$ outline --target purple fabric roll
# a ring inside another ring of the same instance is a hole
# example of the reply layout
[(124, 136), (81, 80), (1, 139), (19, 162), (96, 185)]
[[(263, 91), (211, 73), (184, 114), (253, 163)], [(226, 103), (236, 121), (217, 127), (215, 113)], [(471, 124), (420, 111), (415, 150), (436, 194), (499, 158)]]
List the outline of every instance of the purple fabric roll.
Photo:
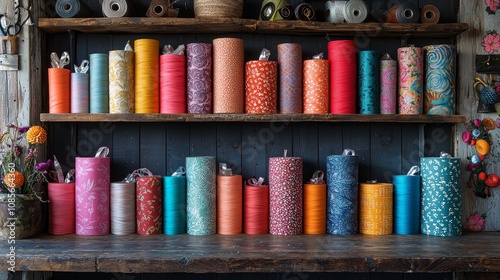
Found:
[(212, 45), (205, 43), (192, 43), (187, 45), (186, 53), (187, 57), (187, 109), (188, 113), (194, 113), (205, 114), (212, 113)]
[(302, 48), (301, 44), (291, 43), (278, 44), (279, 86), (280, 86), (279, 95), (279, 112), (283, 114), (298, 114), (302, 113), (303, 76), (302, 69), (303, 62), (302, 61)]

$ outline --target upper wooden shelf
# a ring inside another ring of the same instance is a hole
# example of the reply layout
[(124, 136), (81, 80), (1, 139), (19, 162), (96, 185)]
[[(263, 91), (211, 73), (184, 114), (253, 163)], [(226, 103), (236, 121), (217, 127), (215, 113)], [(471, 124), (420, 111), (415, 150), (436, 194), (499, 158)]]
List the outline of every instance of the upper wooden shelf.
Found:
[[(16, 270), (43, 271), (109, 272), (130, 273), (164, 273), (173, 272), (196, 273), (318, 272), (428, 272), (432, 273), (453, 272), (500, 272), (500, 232), (483, 232), (481, 233), (466, 233), (462, 236), (454, 237), (440, 237), (421, 235), (385, 235), (381, 236), (361, 235), (342, 236), (326, 234), (316, 235), (277, 236), (268, 234), (262, 235), (220, 235), (198, 236), (184, 235), (168, 236), (163, 234), (153, 235), (139, 235), (135, 234), (123, 236), (112, 235), (98, 236), (60, 235), (47, 235), (25, 240), (15, 240), (15, 258)], [(4, 253), (0, 259), (6, 265), (9, 255)]]
[(90, 114), (86, 113), (70, 114), (54, 114), (42, 113), (39, 118), (43, 122), (355, 122), (378, 123), (464, 123), (466, 120), (465, 116), (459, 115), (366, 115), (356, 114), (348, 115), (326, 114)]
[(65, 32), (69, 30), (91, 33), (107, 33), (111, 32), (128, 33), (247, 33), (270, 34), (322, 35), (339, 36), (349, 36), (363, 33), (370, 37), (401, 37), (409, 33), (414, 37), (437, 38), (453, 37), (469, 29), (468, 23), (422, 24), (399, 24), (377, 23), (334, 23), (311, 21), (286, 20), (278, 21), (261, 21), (250, 19), (228, 18), (159, 18), (137, 17), (125, 17), (123, 18), (40, 18), (37, 25), (45, 31), (52, 33)]

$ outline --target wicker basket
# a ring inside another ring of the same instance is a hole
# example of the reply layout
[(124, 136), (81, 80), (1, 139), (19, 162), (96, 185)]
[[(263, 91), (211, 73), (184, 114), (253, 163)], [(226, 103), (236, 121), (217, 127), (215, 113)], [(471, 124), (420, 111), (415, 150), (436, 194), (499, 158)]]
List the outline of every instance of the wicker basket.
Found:
[(195, 17), (199, 17), (236, 18), (241, 18), (243, 11), (243, 0), (194, 0), (194, 9)]

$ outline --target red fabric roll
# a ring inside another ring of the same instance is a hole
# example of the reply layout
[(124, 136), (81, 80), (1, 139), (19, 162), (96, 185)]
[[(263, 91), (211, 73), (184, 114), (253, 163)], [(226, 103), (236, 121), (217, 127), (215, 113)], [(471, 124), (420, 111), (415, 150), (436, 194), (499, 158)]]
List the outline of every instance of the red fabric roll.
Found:
[(256, 61), (250, 61), (246, 63), (246, 109), (247, 114), (277, 114), (277, 62), (271, 61), (258, 60)]
[(357, 77), (357, 59), (355, 42), (352, 40), (337, 40), (328, 43), (328, 59), (330, 63), (330, 113), (335, 114), (356, 114)]
[(136, 178), (136, 207), (137, 233), (145, 235), (158, 234), (162, 232), (162, 221), (163, 217), (162, 200), (162, 178), (158, 176), (146, 176)]

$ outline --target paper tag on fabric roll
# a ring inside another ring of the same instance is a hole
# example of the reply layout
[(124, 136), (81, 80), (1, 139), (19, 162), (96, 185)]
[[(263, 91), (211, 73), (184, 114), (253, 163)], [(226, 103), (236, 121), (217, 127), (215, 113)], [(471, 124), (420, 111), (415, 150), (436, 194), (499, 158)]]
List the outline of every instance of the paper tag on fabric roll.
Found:
[(324, 172), (321, 170), (317, 170), (319, 171), (315, 171), (312, 177), (309, 182), (309, 184), (325, 184), (324, 177)]
[(311, 58), (317, 60), (322, 60), (324, 58), (324, 54), (322, 53), (320, 53), (315, 55)]
[(341, 154), (344, 156), (349, 156), (347, 155), (351, 156), (355, 156), (355, 151), (351, 149), (344, 149), (343, 153)]
[(412, 166), (410, 170), (408, 171), (407, 175), (410, 176), (416, 176), (418, 172), (419, 173), (420, 171), (420, 167), (418, 166)]
[(128, 40), (124, 49), (126, 51), (133, 51), (133, 49), (131, 45), (130, 44), (130, 40)]
[(440, 154), (440, 158), (450, 158), (452, 157), (449, 153), (442, 151)]
[(75, 169), (72, 169), (68, 171), (64, 180), (64, 183), (68, 183), (75, 182)]
[(231, 168), (228, 168), (226, 163), (220, 163), (219, 166), (219, 175), (224, 176), (231, 176), (233, 175), (232, 170)]
[(180, 177), (184, 175), (185, 175), (186, 171), (185, 173), (185, 168), (182, 166), (180, 166), (172, 175), (172, 177)]
[(260, 60), (268, 61), (270, 56), (270, 51), (268, 49), (264, 48), (261, 53), (259, 57), (259, 61)]
[(252, 186), (262, 186), (264, 181), (264, 178), (263, 177), (259, 177), (258, 179), (254, 177), (247, 179), (247, 185)]
[(135, 170), (126, 176), (127, 177), (122, 180), (123, 183), (132, 183), (136, 182), (136, 178), (138, 177), (142, 177), (153, 176), (152, 172), (148, 169), (146, 168), (142, 168)]
[(109, 153), (109, 148), (105, 146), (101, 147), (100, 147), (96, 153), (95, 157), (98, 158), (102, 158), (106, 157)]

